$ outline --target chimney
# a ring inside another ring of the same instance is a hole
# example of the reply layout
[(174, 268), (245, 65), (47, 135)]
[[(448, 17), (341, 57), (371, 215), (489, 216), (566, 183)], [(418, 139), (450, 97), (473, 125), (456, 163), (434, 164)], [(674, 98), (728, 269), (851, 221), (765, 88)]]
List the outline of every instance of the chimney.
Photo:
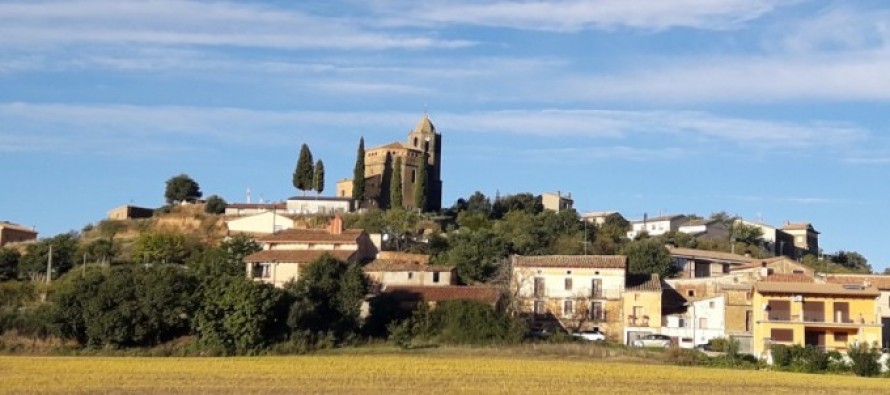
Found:
[(339, 214), (336, 214), (330, 223), (328, 229), (329, 233), (335, 235), (341, 235), (344, 229), (343, 226), (343, 221)]

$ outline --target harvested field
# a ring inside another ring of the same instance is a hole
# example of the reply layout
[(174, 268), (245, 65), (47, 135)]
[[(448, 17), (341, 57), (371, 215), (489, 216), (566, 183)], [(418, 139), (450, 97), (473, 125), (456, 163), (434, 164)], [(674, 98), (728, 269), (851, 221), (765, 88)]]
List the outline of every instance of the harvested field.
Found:
[(207, 358), (59, 357), (0, 357), (0, 392), (8, 393), (339, 393), (609, 393), (756, 394), (760, 393), (829, 394), (861, 394), (890, 393), (890, 379), (868, 379), (849, 376), (796, 374), (764, 371), (729, 370), (572, 359), (446, 355), (405, 353), (374, 355), (348, 354), (271, 357)]

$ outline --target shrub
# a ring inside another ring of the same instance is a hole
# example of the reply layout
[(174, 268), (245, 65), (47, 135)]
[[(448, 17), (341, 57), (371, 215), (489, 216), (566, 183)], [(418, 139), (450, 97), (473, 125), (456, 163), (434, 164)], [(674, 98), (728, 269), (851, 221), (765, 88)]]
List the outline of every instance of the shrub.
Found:
[(772, 359), (773, 365), (780, 368), (786, 368), (790, 366), (792, 361), (792, 357), (791, 350), (787, 346), (780, 344), (773, 344), (770, 348)]
[(684, 366), (691, 366), (698, 365), (705, 361), (706, 357), (701, 353), (695, 350), (689, 349), (684, 349), (677, 347), (670, 347), (665, 354), (666, 360), (672, 363)]
[(489, 305), (482, 302), (463, 300), (441, 302), (432, 313), (432, 326), (438, 334), (438, 339), (444, 343), (465, 344), (486, 344), (512, 342), (518, 342), (522, 337), (517, 335), (516, 326), (510, 318), (496, 311)]
[(865, 342), (858, 344), (852, 344), (848, 349), (848, 355), (851, 360), (851, 369), (856, 375), (869, 377), (879, 375), (881, 368), (880, 363), (881, 351), (877, 344), (871, 346)]

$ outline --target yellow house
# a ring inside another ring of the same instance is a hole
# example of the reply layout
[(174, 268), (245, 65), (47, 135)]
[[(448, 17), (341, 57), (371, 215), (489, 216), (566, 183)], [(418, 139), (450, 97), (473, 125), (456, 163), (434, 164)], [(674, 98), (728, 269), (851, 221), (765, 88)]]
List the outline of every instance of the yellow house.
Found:
[(859, 342), (873, 343), (881, 341), (882, 327), (876, 303), (880, 293), (876, 288), (859, 285), (825, 284), (794, 282), (759, 282), (754, 285), (753, 294), (753, 304), (756, 316), (753, 331), (753, 350), (756, 356), (766, 356), (771, 344), (802, 345), (811, 345), (830, 350), (846, 351), (849, 344)]
[(627, 285), (623, 294), (623, 312), (626, 319), (624, 329), (624, 343), (628, 344), (648, 334), (659, 332), (662, 326), (662, 286), (660, 278), (657, 274), (651, 275), (628, 275)]

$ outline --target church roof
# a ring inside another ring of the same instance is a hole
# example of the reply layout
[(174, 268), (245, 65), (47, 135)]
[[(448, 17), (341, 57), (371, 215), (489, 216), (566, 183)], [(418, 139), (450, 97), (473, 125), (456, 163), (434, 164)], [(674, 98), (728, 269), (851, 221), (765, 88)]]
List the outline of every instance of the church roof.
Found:
[(431, 122), (428, 116), (428, 114), (424, 114), (423, 116), (417, 124), (414, 129), (414, 133), (430, 133), (435, 134), (436, 132), (435, 126)]

